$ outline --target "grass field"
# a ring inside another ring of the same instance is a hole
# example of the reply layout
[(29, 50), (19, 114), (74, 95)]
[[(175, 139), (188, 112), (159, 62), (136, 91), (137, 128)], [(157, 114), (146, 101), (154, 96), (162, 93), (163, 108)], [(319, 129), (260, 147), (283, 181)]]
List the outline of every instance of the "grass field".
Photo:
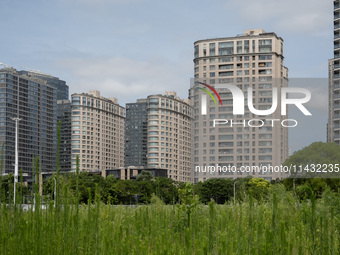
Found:
[(272, 195), (268, 201), (259, 203), (250, 198), (245, 202), (233, 204), (217, 205), (212, 202), (208, 205), (197, 205), (192, 207), (189, 216), (183, 205), (163, 205), (157, 198), (153, 199), (153, 204), (145, 206), (117, 206), (105, 205), (97, 201), (89, 205), (78, 206), (74, 205), (64, 206), (71, 201), (64, 200), (61, 206), (53, 207), (51, 203), (44, 211), (38, 207), (34, 210), (24, 211), (20, 209), (3, 205), (0, 210), (0, 254), (177, 254), (275, 254), (338, 254), (339, 248), (339, 230), (340, 205), (338, 195), (326, 190), (322, 199), (299, 202), (292, 193), (285, 192)]

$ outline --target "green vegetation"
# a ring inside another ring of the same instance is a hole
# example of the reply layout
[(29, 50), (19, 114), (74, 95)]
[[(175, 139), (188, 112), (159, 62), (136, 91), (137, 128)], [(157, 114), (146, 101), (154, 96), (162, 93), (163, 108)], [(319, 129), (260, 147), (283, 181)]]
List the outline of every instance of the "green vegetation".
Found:
[[(116, 180), (112, 175), (105, 179), (100, 176), (87, 173), (79, 173), (78, 168), (75, 174), (61, 174), (58, 155), (58, 170), (56, 175), (46, 180), (43, 186), (43, 195), (39, 196), (39, 158), (33, 159), (34, 179), (33, 187), (26, 187), (21, 180), (17, 185), (16, 205), (13, 205), (13, 175), (0, 176), (0, 254), (177, 254), (307, 254), (338, 254), (340, 250), (340, 179), (304, 179), (300, 178), (269, 182), (260, 178), (212, 179), (194, 185), (190, 183), (181, 183), (165, 178), (155, 178), (147, 171), (142, 172), (135, 180)], [(311, 162), (312, 157), (304, 161), (299, 152), (293, 155), (287, 163), (307, 164)], [(21, 206), (25, 197), (30, 197), (31, 206), (27, 208)], [(331, 156), (337, 162), (332, 153), (324, 153), (324, 159)], [(323, 144), (313, 147), (316, 151), (320, 146), (327, 151)], [(76, 163), (79, 167), (79, 157)]]
[(94, 202), (89, 198), (88, 205), (77, 206), (75, 201), (70, 200), (68, 194), (71, 192), (68, 187), (63, 187), (63, 195), (60, 200), (60, 207), (53, 207), (52, 201), (48, 204), (47, 209), (42, 209), (39, 205), (39, 195), (37, 194), (37, 206), (25, 211), (18, 207), (2, 205), (0, 209), (0, 254), (285, 254), (338, 254), (340, 242), (339, 230), (340, 224), (340, 195), (327, 188), (320, 199), (313, 198), (302, 202), (291, 192), (285, 191), (283, 184), (278, 184), (266, 201), (258, 202), (251, 195), (246, 201), (238, 203), (231, 202), (224, 205), (215, 204), (212, 199), (208, 206), (199, 203), (193, 192), (193, 186), (189, 184), (180, 190), (181, 205), (164, 205), (163, 201), (155, 196), (151, 198), (152, 204), (145, 206), (117, 206), (101, 203), (98, 188), (94, 195)]

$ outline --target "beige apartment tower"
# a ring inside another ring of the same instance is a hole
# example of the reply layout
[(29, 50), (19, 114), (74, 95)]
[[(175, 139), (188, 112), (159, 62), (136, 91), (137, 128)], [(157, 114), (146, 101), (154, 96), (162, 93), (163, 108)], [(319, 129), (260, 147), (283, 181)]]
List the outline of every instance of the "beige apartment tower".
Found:
[(79, 156), (80, 166), (80, 171), (103, 171), (108, 169), (112, 169), (124, 166), (124, 125), (125, 121), (124, 112), (124, 107), (120, 106), (116, 98), (106, 98), (101, 96), (99, 91), (94, 90), (88, 93), (72, 94), (72, 100), (71, 107), (72, 111), (71, 116), (71, 168), (72, 172), (76, 170), (76, 157)]
[(334, 54), (334, 58), (329, 60), (329, 115), (327, 129), (327, 142), (334, 142), (340, 145), (340, 0), (333, 0), (334, 12), (334, 17), (333, 24), (334, 32), (333, 30), (334, 38), (334, 43), (333, 48)]
[(193, 110), (189, 103), (189, 99), (180, 99), (175, 92), (166, 92), (165, 95), (151, 95), (147, 97), (147, 168), (164, 168), (168, 170), (168, 177), (174, 180), (184, 182), (192, 182), (190, 169), (191, 149), (191, 123)]
[[(274, 33), (266, 33), (263, 29), (245, 30), (244, 34), (233, 37), (199, 40), (194, 43), (194, 76), (190, 90), (190, 99), (194, 110), (191, 172), (192, 171), (194, 182), (204, 181), (210, 178), (233, 178), (244, 177), (248, 175), (264, 178), (268, 180), (285, 177), (284, 173), (272, 171), (271, 167), (280, 166), (288, 156), (288, 128), (281, 125), (282, 121), (289, 116), (282, 116), (279, 102), (275, 111), (269, 115), (258, 116), (254, 114), (248, 109), (247, 102), (251, 96), (253, 108), (263, 111), (270, 109), (273, 104), (273, 89), (277, 88), (278, 100), (280, 102), (280, 89), (287, 86), (288, 69), (283, 64), (283, 40)], [(233, 109), (235, 98), (230, 89), (224, 88), (228, 85), (236, 87), (242, 91), (244, 96), (244, 114), (234, 114)], [(217, 171), (219, 167), (225, 170), (232, 169), (232, 171)], [(221, 100), (217, 96), (212, 89), (215, 89)], [(224, 121), (216, 122), (217, 118)], [(253, 95), (248, 95), (249, 90)], [(210, 97), (207, 92), (211, 93)]]

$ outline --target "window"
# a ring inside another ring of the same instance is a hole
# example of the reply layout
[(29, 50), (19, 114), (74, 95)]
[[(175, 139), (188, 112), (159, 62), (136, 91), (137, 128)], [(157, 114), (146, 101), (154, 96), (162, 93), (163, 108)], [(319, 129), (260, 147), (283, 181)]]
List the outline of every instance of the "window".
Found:
[(259, 55), (259, 60), (272, 60), (272, 55)]
[(234, 43), (233, 41), (231, 42), (220, 42), (219, 45), (219, 55), (229, 55), (234, 54)]
[(233, 156), (219, 156), (219, 161), (233, 161)]
[(237, 54), (242, 54), (242, 41), (237, 41)]
[(228, 76), (233, 76), (233, 71), (228, 71), (226, 72), (219, 72), (219, 76), (223, 77)]
[(272, 70), (270, 69), (260, 69), (259, 71), (259, 75), (261, 75), (272, 74)]
[(267, 52), (271, 52), (272, 50), (272, 41), (271, 39), (267, 39), (265, 40), (260, 40), (258, 41), (259, 45), (258, 44), (259, 50), (259, 52), (262, 53)]
[(233, 142), (219, 142), (219, 147), (233, 147), (234, 143), (233, 145)]
[(261, 67), (272, 67), (272, 62), (259, 62), (258, 66)]
[[(249, 40), (245, 40), (244, 43), (244, 53), (249, 53)], [(247, 61), (249, 61), (249, 56), (248, 59)], [(245, 59), (244, 59), (245, 61), (247, 60)]]
[(233, 57), (221, 57), (223, 58), (219, 58), (219, 62), (221, 63), (228, 62), (233, 62)]
[(215, 51), (216, 53), (215, 48), (215, 43), (209, 43), (209, 56), (214, 56), (216, 55)]
[(194, 57), (197, 58), (199, 57), (199, 45), (196, 45), (194, 48)]
[(224, 65), (219, 65), (219, 69), (221, 70), (228, 69), (233, 69), (234, 68), (234, 64), (228, 64)]
[(219, 135), (219, 140), (233, 140), (233, 135)]

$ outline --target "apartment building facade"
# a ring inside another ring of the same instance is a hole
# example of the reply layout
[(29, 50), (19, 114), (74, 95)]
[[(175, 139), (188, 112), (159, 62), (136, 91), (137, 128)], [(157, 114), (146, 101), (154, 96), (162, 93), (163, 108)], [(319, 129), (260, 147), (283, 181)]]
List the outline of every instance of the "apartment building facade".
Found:
[(147, 109), (148, 131), (147, 135), (148, 139), (147, 148), (147, 168), (166, 168), (168, 171), (168, 177), (173, 179), (173, 180), (185, 182), (192, 181), (190, 168), (191, 150), (191, 127), (193, 110), (188, 99), (180, 99), (175, 92), (171, 91), (172, 92), (167, 92), (163, 95), (151, 95), (147, 97)]
[(63, 172), (67, 172), (71, 170), (71, 104), (70, 100), (57, 100), (57, 114), (58, 126), (60, 121), (60, 146), (59, 150), (60, 166), (60, 170)]
[(128, 124), (126, 128), (126, 163), (126, 167), (143, 167), (146, 169), (166, 169), (168, 178), (172, 178), (174, 180), (183, 182), (192, 181), (190, 170), (191, 146), (191, 134), (192, 108), (189, 103), (189, 99), (182, 99), (177, 96), (176, 92), (171, 91), (164, 94), (150, 95), (145, 99), (140, 99), (135, 103), (130, 103), (126, 105), (127, 110), (126, 121)]
[(147, 167), (147, 130), (148, 124), (147, 103), (147, 99), (139, 99), (134, 103), (126, 103), (126, 114), (125, 137), (125, 167), (135, 166), (142, 167)]
[(19, 162), (18, 167), (23, 170), (23, 174), (31, 177), (34, 170), (32, 168), (32, 160), (39, 156), (39, 161), (42, 172), (56, 171), (57, 133), (57, 90), (45, 80), (22, 73), (11, 67), (0, 69), (0, 144), (4, 146), (3, 155), (4, 156), (3, 173), (7, 174), (14, 172), (15, 155), (15, 122), (12, 118), (19, 118), (18, 133), (19, 138), (18, 143)]
[(124, 166), (124, 139), (125, 111), (124, 107), (120, 106), (116, 98), (106, 98), (101, 96), (99, 91), (93, 90), (88, 93), (74, 94), (71, 95), (71, 153), (71, 171), (76, 171), (76, 157), (79, 156), (80, 167), (80, 171), (103, 171), (108, 169), (112, 169)]
[(333, 22), (334, 26), (334, 58), (329, 61), (329, 114), (327, 132), (327, 138), (328, 142), (335, 142), (340, 146), (340, 0), (334, 0), (334, 18)]
[[(250, 111), (247, 106), (247, 100), (251, 99), (254, 108), (263, 111), (271, 108), (273, 101), (273, 89), (277, 88), (278, 98), (280, 98), (280, 88), (287, 86), (288, 69), (283, 65), (283, 40), (274, 33), (266, 33), (263, 29), (245, 30), (244, 34), (233, 37), (199, 40), (194, 43), (194, 76), (189, 93), (191, 104), (194, 108), (192, 154), (192, 170), (194, 182), (204, 181), (210, 178), (231, 178), (244, 177), (248, 175), (264, 178), (270, 180), (285, 177), (282, 173), (270, 171), (253, 170), (257, 167), (264, 166), (280, 166), (288, 156), (288, 130), (279, 123), (288, 116), (281, 116), (280, 105), (277, 107), (276, 111), (269, 115), (257, 116)], [(244, 114), (233, 114), (235, 97), (226, 86), (231, 86), (241, 90), (244, 97)], [(217, 172), (219, 166), (233, 171)], [(245, 169), (249, 172), (239, 172)], [(214, 94), (212, 89), (216, 90), (216, 95)], [(216, 126), (216, 119), (220, 120)], [(218, 93), (220, 100), (216, 97)], [(274, 125), (272, 119), (276, 120)]]

